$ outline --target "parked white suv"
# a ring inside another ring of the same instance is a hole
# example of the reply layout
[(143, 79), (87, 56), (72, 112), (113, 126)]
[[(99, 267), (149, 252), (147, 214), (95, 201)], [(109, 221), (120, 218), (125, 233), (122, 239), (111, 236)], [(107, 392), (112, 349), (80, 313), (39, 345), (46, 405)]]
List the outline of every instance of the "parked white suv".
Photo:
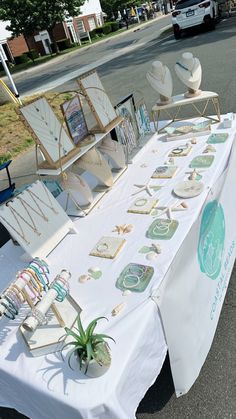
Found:
[(175, 6), (175, 9), (172, 13), (172, 20), (174, 35), (177, 40), (181, 37), (181, 32), (186, 29), (195, 26), (203, 24), (205, 25), (210, 29), (215, 29), (215, 20), (218, 15), (218, 4), (213, 0), (178, 0)]

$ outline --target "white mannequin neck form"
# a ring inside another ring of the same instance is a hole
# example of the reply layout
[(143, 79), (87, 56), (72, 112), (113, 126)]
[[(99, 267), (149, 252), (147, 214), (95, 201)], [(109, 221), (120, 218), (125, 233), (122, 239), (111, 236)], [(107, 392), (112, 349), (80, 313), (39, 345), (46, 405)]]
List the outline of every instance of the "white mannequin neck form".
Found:
[(180, 80), (189, 90), (185, 93), (185, 97), (191, 97), (198, 96), (201, 92), (199, 89), (201, 82), (202, 74), (202, 70), (200, 62), (198, 58), (194, 57), (192, 53), (187, 52), (182, 54), (182, 57), (176, 62), (175, 66), (175, 70), (176, 74)]
[(173, 87), (172, 77), (170, 71), (167, 66), (163, 65), (163, 63), (159, 61), (153, 61), (151, 71), (147, 72), (146, 76), (148, 81), (154, 90), (158, 92), (160, 96), (160, 100), (157, 105), (163, 105), (167, 104), (171, 102), (171, 99)]

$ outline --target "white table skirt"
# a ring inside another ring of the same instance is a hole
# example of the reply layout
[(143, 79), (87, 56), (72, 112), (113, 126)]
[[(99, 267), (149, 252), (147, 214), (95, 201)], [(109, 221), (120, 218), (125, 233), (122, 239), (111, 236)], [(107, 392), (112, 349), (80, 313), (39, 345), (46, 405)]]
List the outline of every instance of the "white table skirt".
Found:
[[(97, 316), (106, 316), (110, 322), (100, 322), (98, 330), (109, 334), (116, 340), (116, 344), (111, 343), (112, 363), (110, 370), (102, 377), (95, 379), (85, 379), (79, 371), (72, 372), (56, 353), (45, 357), (33, 358), (29, 353), (17, 328), (22, 318), (14, 322), (1, 321), (1, 341), (0, 376), (1, 386), (0, 405), (13, 407), (30, 417), (35, 419), (70, 418), (129, 419), (134, 418), (138, 404), (159, 373), (165, 358), (167, 347), (157, 307), (151, 296), (158, 288), (170, 267), (173, 259), (188, 233), (193, 223), (197, 218), (207, 196), (209, 189), (217, 180), (227, 163), (234, 137), (234, 130), (221, 130), (231, 134), (225, 143), (215, 146), (217, 150), (213, 165), (203, 173), (204, 190), (201, 195), (188, 201), (188, 211), (173, 212), (173, 218), (179, 221), (179, 226), (172, 239), (160, 241), (162, 252), (155, 261), (147, 261), (144, 254), (138, 253), (141, 247), (153, 242), (144, 236), (154, 217), (150, 215), (140, 215), (127, 213), (127, 209), (137, 197), (148, 197), (146, 193), (130, 196), (138, 189), (133, 185), (146, 183), (156, 167), (163, 164), (170, 150), (178, 144), (185, 144), (187, 139), (163, 143), (155, 133), (148, 145), (110, 192), (106, 194), (97, 207), (85, 218), (75, 220), (79, 235), (68, 235), (49, 256), (51, 267), (51, 279), (64, 267), (72, 272), (71, 294), (82, 308), (82, 321), (86, 324)], [(122, 296), (122, 292), (115, 287), (116, 280), (123, 269), (129, 262), (140, 263), (152, 266), (155, 272), (150, 284), (143, 293), (133, 293), (127, 297)], [(116, 224), (134, 224), (134, 231), (124, 236), (127, 243), (116, 259), (111, 260), (88, 256), (90, 251), (102, 236), (117, 236), (112, 231)], [(197, 143), (188, 157), (180, 157), (175, 160), (180, 169), (174, 179), (162, 180), (152, 180), (151, 184), (164, 185), (162, 189), (153, 194), (160, 200), (159, 205), (163, 206), (177, 200), (171, 194), (174, 185), (187, 178), (188, 165), (192, 158), (203, 151), (208, 136), (198, 137)], [(13, 279), (16, 271), (26, 265), (18, 259), (23, 250), (9, 243), (0, 250), (1, 276), (1, 286), (2, 290)], [(84, 284), (78, 283), (78, 277), (95, 265), (104, 272), (100, 280), (91, 280)], [(121, 302), (126, 302), (125, 309), (116, 317), (111, 316), (112, 309)], [(214, 124), (213, 131), (221, 132)]]

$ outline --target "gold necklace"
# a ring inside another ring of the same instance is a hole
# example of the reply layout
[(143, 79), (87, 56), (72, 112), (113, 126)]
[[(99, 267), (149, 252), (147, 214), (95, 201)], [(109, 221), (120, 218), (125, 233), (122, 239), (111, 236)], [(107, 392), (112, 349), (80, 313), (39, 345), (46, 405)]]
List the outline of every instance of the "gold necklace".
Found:
[(27, 202), (21, 197), (20, 196), (16, 197), (21, 203), (22, 205), (25, 209), (27, 212), (26, 206), (27, 206), (34, 212), (42, 218), (43, 220), (48, 222), (48, 218), (45, 215), (40, 207), (37, 202), (31, 194), (31, 197), (35, 204), (39, 210), (39, 212), (34, 208)]
[(23, 230), (22, 227), (19, 222), (17, 218), (13, 212), (12, 213), (18, 225), (21, 232), (20, 232), (14, 227), (1, 215), (0, 218), (14, 231), (29, 245), (30, 243), (26, 238)]
[[(41, 234), (38, 230), (34, 221), (29, 211), (28, 211), (27, 207), (23, 206), (30, 219), (32, 223), (32, 225), (26, 220), (24, 218), (17, 210), (9, 205), (9, 203), (6, 204), (6, 205), (10, 210), (15, 219), (17, 220), (17, 218), (15, 214), (17, 214), (20, 219), (27, 224), (39, 237)], [(19, 221), (18, 224), (19, 226)]]
[[(27, 189), (27, 191), (30, 195), (32, 198), (33, 199), (35, 198), (36, 199), (42, 203), (48, 208), (52, 210), (55, 214), (58, 214), (58, 212), (53, 206), (52, 202), (50, 198), (50, 196), (46, 189), (47, 188), (43, 186), (43, 183), (42, 185), (47, 195), (49, 201), (51, 205), (49, 205), (45, 202), (36, 194), (31, 190), (29, 189)], [(35, 200), (34, 201), (35, 203)]]

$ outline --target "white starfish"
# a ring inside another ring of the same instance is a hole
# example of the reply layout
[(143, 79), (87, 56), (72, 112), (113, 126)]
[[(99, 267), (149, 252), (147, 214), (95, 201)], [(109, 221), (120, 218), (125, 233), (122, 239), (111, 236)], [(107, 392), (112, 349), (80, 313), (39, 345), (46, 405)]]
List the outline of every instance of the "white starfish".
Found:
[(145, 191), (146, 192), (151, 196), (153, 196), (153, 194), (150, 188), (151, 188), (150, 185), (150, 180), (145, 184), (140, 185), (138, 184), (134, 184), (134, 186), (139, 188), (139, 190), (133, 193), (132, 196), (140, 193), (141, 192)]

